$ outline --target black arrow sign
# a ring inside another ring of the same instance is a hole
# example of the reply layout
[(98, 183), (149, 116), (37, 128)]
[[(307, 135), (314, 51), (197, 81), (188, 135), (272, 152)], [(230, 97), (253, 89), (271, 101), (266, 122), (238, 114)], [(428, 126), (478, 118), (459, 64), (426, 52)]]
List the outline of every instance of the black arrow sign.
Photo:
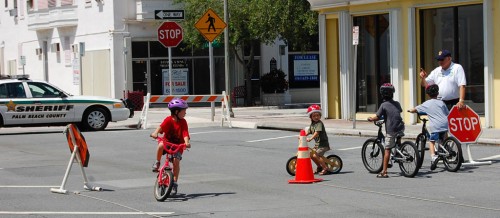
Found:
[(155, 20), (166, 20), (164, 19), (173, 20), (183, 20), (184, 18), (184, 10), (155, 10)]

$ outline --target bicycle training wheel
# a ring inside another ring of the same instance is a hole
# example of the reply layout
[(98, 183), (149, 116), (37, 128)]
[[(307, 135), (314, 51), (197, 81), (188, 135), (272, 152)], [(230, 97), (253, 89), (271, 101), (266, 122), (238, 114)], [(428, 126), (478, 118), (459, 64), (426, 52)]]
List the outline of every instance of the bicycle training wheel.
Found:
[(415, 143), (417, 150), (419, 153), (420, 160), (418, 164), (418, 168), (420, 168), (421, 167), (424, 160), (425, 154), (425, 150), (427, 139), (427, 138), (424, 133), (420, 133), (417, 137)]
[(326, 157), (327, 160), (333, 164), (331, 164), (327, 162), (325, 162), (329, 170), (329, 173), (335, 174), (340, 172), (343, 166), (343, 164), (342, 160), (339, 156), (335, 155), (330, 155)]
[(408, 141), (404, 141), (401, 145), (400, 149), (403, 156), (401, 161), (399, 161), (399, 166), (402, 173), (405, 177), (413, 177), (418, 173), (419, 169), (418, 164), (420, 163), (418, 151), (416, 145), (412, 142)]
[[(157, 178), (155, 182), (154, 189), (154, 195), (157, 201), (163, 201), (167, 199), (171, 192), (173, 185), (174, 181), (173, 179), (173, 175), (171, 171), (165, 169), (162, 174), (162, 178)], [(160, 175), (160, 173), (157, 174)]]
[(378, 173), (382, 171), (383, 158), (384, 154), (384, 149), (382, 145), (374, 138), (370, 138), (363, 144), (361, 153), (362, 157), (362, 160), (365, 167), (370, 173)]
[(286, 169), (287, 171), (291, 176), (295, 176), (296, 169), (297, 157), (298, 156), (294, 156), (292, 157), (287, 161), (286, 165)]
[(455, 172), (459, 170), (461, 166), (463, 161), (462, 156), (462, 152), (461, 145), (456, 138), (452, 137), (448, 137), (443, 143), (443, 147), (447, 150), (448, 154), (444, 157), (443, 156), (443, 161), (446, 169), (451, 172)]

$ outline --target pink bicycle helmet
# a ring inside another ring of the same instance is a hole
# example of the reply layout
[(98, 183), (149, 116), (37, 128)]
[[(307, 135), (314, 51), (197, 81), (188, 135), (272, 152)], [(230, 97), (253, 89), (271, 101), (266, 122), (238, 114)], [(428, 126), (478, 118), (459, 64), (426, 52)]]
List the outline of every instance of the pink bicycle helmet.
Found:
[(168, 103), (168, 107), (171, 111), (173, 110), (177, 110), (184, 109), (188, 108), (188, 104), (183, 100), (179, 98), (174, 98)]
[(307, 112), (308, 116), (311, 116), (311, 114), (316, 112), (321, 113), (321, 109), (319, 105), (312, 105), (308, 107)]

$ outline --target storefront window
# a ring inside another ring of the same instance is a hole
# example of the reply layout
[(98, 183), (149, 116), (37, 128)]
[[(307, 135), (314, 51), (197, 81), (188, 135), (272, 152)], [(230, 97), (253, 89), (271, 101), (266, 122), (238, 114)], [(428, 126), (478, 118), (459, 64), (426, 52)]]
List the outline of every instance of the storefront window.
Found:
[[(420, 38), (421, 42), (421, 66), (428, 72), (439, 66), (435, 58), (438, 51), (442, 49), (451, 50), (453, 61), (462, 65), (464, 69), (467, 81), (465, 103), (479, 114), (484, 116), (484, 53), (483, 30), (483, 20), (482, 5), (469, 5), (463, 6), (421, 10), (420, 12), (421, 34)], [(425, 93), (422, 87), (421, 102), (425, 101)]]
[(380, 15), (372, 15), (368, 16), (354, 17), (354, 26), (359, 26), (359, 44), (357, 47), (357, 61), (356, 65), (357, 70), (356, 87), (357, 94), (356, 101), (356, 112), (376, 112), (382, 101), (379, 92), (380, 85), (384, 83), (391, 82), (390, 73), (390, 48), (389, 25), (389, 18), (388, 14), (384, 14)]

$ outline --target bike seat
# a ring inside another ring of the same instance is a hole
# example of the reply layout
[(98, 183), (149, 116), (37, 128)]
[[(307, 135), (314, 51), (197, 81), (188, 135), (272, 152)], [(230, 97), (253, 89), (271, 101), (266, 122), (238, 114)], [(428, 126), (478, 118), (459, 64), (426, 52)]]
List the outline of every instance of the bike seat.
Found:
[(402, 132), (398, 132), (397, 134), (396, 132), (395, 138), (401, 138), (406, 135)]

